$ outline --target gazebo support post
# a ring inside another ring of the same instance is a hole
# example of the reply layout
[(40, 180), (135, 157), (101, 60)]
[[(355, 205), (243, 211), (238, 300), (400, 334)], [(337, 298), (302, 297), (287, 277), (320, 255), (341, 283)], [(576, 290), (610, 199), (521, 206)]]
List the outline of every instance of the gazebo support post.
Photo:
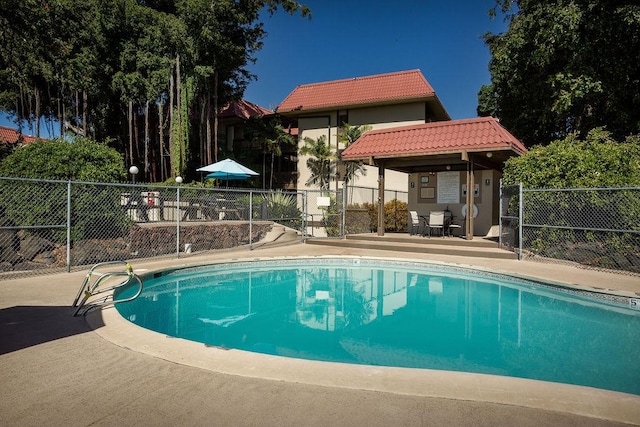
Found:
[(473, 161), (473, 155), (469, 152), (467, 161), (466, 200), (465, 199), (466, 205), (465, 227), (466, 233), (465, 238), (468, 240), (473, 240), (474, 230), (474, 224), (473, 211), (474, 201), (475, 185)]
[(384, 208), (385, 200), (385, 169), (383, 161), (379, 161), (377, 165), (379, 173), (378, 180), (378, 219), (377, 236), (384, 236), (385, 228), (384, 229), (385, 219), (385, 213)]

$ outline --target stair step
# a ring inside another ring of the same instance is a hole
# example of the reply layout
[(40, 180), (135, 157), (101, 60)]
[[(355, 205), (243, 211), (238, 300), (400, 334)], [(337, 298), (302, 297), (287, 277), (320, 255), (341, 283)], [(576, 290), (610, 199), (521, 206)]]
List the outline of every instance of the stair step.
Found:
[(396, 237), (387, 235), (383, 236), (371, 235), (357, 235), (347, 235), (345, 239), (352, 241), (363, 241), (386, 242), (414, 244), (436, 245), (462, 247), (460, 246), (479, 248), (498, 248), (498, 243), (493, 241), (480, 238), (477, 238), (469, 241), (461, 238), (453, 237), (447, 237), (443, 238), (440, 236), (424, 237), (415, 235), (413, 236), (398, 236)]
[(472, 247), (468, 245), (438, 244), (433, 243), (427, 244), (421, 242), (409, 243), (406, 239), (399, 241), (395, 241), (368, 239), (347, 239), (343, 240), (333, 239), (316, 238), (306, 240), (306, 244), (321, 245), (337, 247), (343, 247), (363, 249), (382, 250), (401, 252), (424, 253), (430, 253), (435, 254), (501, 259), (517, 259), (517, 254), (498, 248), (496, 244), (492, 247), (480, 246)]

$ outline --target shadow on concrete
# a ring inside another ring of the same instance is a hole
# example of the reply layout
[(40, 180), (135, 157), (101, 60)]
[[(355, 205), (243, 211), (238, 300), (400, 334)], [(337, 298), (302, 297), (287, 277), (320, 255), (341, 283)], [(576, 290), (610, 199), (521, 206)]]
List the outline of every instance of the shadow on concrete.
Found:
[[(16, 306), (0, 310), (0, 355), (63, 338), (92, 331), (84, 317), (72, 317), (74, 310), (69, 306)], [(101, 317), (97, 317), (94, 322), (101, 322), (95, 327), (103, 327)]]

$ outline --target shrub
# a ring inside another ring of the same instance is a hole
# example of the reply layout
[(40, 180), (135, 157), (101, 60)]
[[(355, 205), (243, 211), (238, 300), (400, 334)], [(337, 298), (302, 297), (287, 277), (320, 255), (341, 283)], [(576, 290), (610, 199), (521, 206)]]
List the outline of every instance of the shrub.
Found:
[[(408, 221), (408, 203), (394, 199), (384, 204), (385, 216), (384, 222), (385, 224), (385, 231), (392, 232), (406, 232)], [(377, 231), (378, 225), (378, 206), (370, 203), (364, 203), (363, 205), (369, 212), (371, 222), (370, 226), (372, 232)]]

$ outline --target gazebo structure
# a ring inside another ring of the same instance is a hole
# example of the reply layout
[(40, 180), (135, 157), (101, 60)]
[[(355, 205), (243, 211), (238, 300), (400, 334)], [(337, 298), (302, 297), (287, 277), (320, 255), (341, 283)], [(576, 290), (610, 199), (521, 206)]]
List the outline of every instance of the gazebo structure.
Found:
[[(379, 212), (383, 211), (385, 190), (408, 191), (408, 208), (426, 217), (430, 211), (449, 211), (452, 218), (465, 218), (464, 233), (467, 238), (493, 233), (493, 226), (498, 224), (499, 184), (504, 162), (510, 157), (524, 153), (527, 149), (492, 117), (452, 120), (433, 88), (418, 69), (382, 74), (298, 85), (277, 108), (277, 113), (295, 124), (299, 131), (299, 149), (305, 140), (322, 140), (345, 161), (361, 161), (367, 165), (363, 170), (368, 171), (350, 179), (349, 184), (367, 187), (378, 187)], [(340, 140), (341, 127), (346, 124), (353, 126), (366, 126), (371, 129), (347, 148)], [(312, 174), (306, 165), (304, 156), (298, 156), (297, 189), (306, 186)], [(338, 190), (340, 182), (344, 183), (344, 175), (339, 169), (332, 178)], [(378, 233), (384, 234), (384, 216), (379, 214)], [(466, 215), (467, 205), (471, 215)]]
[[(378, 167), (379, 213), (384, 211), (385, 170), (395, 170), (409, 174), (409, 209), (425, 214), (432, 210), (450, 210), (453, 215), (464, 218), (464, 234), (467, 239), (472, 239), (474, 234), (474, 223), (478, 223), (482, 234), (488, 234), (492, 226), (496, 224), (499, 213), (499, 181), (504, 163), (508, 158), (520, 155), (527, 151), (525, 146), (498, 123), (496, 119), (489, 117), (471, 119), (442, 121), (369, 131), (342, 152), (342, 159), (348, 161), (361, 161)], [(378, 235), (384, 235), (384, 216), (379, 214)]]

